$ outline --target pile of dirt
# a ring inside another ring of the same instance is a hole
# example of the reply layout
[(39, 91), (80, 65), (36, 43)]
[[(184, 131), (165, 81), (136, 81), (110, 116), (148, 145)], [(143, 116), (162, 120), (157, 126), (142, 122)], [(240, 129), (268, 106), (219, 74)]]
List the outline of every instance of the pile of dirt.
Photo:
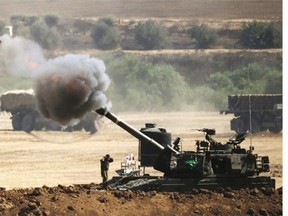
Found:
[(96, 184), (90, 184), (88, 185), (79, 185), (67, 186), (59, 185), (56, 187), (50, 187), (44, 186), (40, 188), (15, 189), (6, 191), (3, 187), (0, 193), (0, 215), (99, 215), (128, 215), (149, 216), (155, 214), (160, 215), (282, 215), (282, 187), (276, 190), (269, 188), (261, 188), (233, 190), (229, 188), (218, 188), (217, 190), (197, 189), (186, 193), (170, 192), (157, 192), (153, 191), (149, 192), (137, 191), (113, 191), (99, 190)]

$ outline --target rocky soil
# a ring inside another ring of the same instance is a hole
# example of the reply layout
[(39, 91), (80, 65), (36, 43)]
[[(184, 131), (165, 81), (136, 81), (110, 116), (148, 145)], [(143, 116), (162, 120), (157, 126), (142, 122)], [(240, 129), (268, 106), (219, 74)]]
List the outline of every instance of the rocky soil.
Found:
[(0, 191), (0, 215), (84, 215), (128, 215), (149, 216), (154, 214), (161, 215), (221, 215), (282, 215), (282, 187), (276, 190), (267, 188), (233, 190), (220, 188), (214, 191), (203, 189), (196, 189), (190, 192), (184, 193), (166, 192), (158, 193), (154, 191), (149, 192), (137, 191), (108, 191), (96, 189), (96, 185), (91, 184), (89, 185), (80, 185), (68, 186), (59, 185), (56, 187), (50, 187), (44, 186), (40, 188), (21, 189), (5, 191), (4, 189)]

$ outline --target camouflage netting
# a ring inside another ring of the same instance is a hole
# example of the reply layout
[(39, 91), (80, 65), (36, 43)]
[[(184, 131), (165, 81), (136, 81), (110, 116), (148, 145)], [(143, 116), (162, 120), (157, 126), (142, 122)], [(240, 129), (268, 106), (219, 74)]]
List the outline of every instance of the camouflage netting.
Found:
[(16, 108), (18, 108), (23, 107), (21, 108), (28, 107), (33, 107), (35, 106), (35, 102), (34, 91), (31, 89), (27, 90), (14, 90), (3, 93), (0, 98), (1, 110), (4, 111), (10, 111)]

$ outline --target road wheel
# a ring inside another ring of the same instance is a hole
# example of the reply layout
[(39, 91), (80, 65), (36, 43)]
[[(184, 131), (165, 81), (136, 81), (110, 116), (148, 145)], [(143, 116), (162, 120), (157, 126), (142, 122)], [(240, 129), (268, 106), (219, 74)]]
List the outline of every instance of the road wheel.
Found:
[(43, 129), (45, 125), (44, 121), (43, 120), (39, 115), (38, 118), (37, 116), (34, 122), (34, 130), (39, 131)]
[(21, 128), (22, 119), (22, 115), (21, 115), (18, 113), (12, 116), (12, 126), (14, 130), (19, 131), (23, 128)]
[(34, 126), (34, 120), (35, 122), (34, 116), (30, 113), (26, 113), (22, 120), (21, 127), (23, 131), (27, 132), (31, 132), (33, 130)]
[(238, 127), (239, 128), (235, 129), (236, 133), (240, 134), (245, 133), (247, 132), (248, 128), (247, 122), (242, 119), (239, 119)]
[(280, 127), (275, 125), (275, 127), (269, 128), (269, 131), (276, 134), (281, 132), (282, 130), (282, 128)]

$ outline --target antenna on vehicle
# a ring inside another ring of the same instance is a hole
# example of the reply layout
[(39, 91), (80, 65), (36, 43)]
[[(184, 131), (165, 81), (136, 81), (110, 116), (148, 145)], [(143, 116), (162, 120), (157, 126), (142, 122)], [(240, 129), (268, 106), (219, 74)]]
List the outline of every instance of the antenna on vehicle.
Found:
[(249, 128), (250, 145), (250, 151), (252, 148), (252, 117), (251, 102), (251, 92), (250, 77), (250, 71), (248, 71), (248, 78), (249, 92), (248, 96), (249, 110), (249, 126), (250, 130)]

